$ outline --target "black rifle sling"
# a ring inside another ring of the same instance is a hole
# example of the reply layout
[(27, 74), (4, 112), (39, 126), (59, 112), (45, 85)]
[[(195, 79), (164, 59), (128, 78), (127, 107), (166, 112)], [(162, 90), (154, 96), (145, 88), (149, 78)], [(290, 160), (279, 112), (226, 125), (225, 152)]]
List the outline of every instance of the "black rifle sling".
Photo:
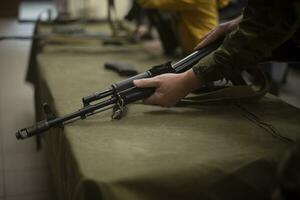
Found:
[(211, 87), (208, 89), (203, 88), (204, 93), (198, 93), (195, 95), (189, 96), (183, 99), (178, 104), (178, 106), (182, 106), (202, 104), (236, 103), (243, 102), (253, 101), (257, 100), (261, 98), (270, 90), (271, 86), (271, 81), (269, 77), (261, 70), (259, 66), (256, 66), (246, 71), (251, 77), (256, 79), (255, 81), (257, 84), (255, 88), (253, 87), (254, 83), (247, 84), (243, 77), (241, 73), (227, 80), (231, 82), (233, 86), (225, 86), (220, 89), (220, 87)]

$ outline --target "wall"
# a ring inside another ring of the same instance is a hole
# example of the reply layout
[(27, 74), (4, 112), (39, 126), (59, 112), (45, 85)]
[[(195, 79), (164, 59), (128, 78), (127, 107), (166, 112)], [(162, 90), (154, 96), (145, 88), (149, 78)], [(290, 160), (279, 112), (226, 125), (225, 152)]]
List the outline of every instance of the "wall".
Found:
[[(85, 16), (89, 18), (106, 18), (107, 14), (107, 0), (69, 0), (68, 3), (69, 10), (71, 13), (73, 17)], [(117, 11), (119, 17), (122, 17), (127, 13), (130, 6), (131, 5), (130, 0), (115, 0)]]

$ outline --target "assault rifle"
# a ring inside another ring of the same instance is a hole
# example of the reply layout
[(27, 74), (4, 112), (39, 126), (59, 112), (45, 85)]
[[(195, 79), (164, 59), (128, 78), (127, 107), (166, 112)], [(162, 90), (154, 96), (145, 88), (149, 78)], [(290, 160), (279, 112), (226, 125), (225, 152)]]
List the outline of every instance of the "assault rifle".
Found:
[(126, 105), (136, 101), (144, 99), (154, 94), (155, 88), (138, 88), (133, 85), (133, 80), (153, 77), (165, 73), (181, 73), (188, 70), (200, 60), (218, 47), (221, 43), (221, 40), (214, 43), (189, 55), (181, 60), (172, 64), (170, 62), (157, 66), (152, 67), (151, 69), (142, 73), (117, 83), (113, 84), (107, 89), (82, 98), (83, 107), (79, 110), (61, 117), (56, 117), (50, 110), (48, 105), (44, 103), (44, 111), (46, 115), (46, 119), (37, 123), (30, 127), (19, 130), (16, 134), (17, 139), (25, 139), (35, 135), (40, 134), (54, 127), (60, 127), (75, 120), (84, 119), (87, 117), (109, 109), (113, 109), (112, 119), (120, 119)]

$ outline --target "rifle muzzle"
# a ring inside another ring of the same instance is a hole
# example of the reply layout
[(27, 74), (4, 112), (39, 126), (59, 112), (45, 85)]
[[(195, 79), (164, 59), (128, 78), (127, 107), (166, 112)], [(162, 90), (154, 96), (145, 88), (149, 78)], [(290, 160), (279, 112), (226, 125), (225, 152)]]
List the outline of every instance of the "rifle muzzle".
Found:
[(20, 130), (15, 134), (17, 139), (25, 139), (38, 134), (43, 132), (44, 131), (48, 130), (50, 127), (47, 121), (45, 120), (43, 120), (34, 125), (30, 127), (26, 128)]

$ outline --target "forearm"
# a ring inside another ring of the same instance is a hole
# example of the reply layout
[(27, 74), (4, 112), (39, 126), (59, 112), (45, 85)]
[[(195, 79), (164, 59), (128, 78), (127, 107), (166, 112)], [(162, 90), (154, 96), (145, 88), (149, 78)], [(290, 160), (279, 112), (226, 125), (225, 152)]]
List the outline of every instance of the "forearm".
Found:
[(191, 69), (187, 71), (181, 74), (181, 75), (183, 78), (183, 85), (185, 85), (187, 91), (190, 92), (191, 92), (197, 89), (201, 86), (202, 83), (201, 82), (196, 75), (192, 69)]
[(202, 60), (194, 67), (194, 71), (202, 82), (209, 82), (221, 79), (225, 77), (230, 77), (232, 74), (254, 65), (264, 57), (268, 57), (274, 49), (281, 45), (285, 41), (292, 36), (299, 26), (299, 18), (295, 13), (298, 11), (293, 8), (293, 3), (283, 3), (279, 0), (274, 0), (266, 6), (266, 2), (261, 0), (250, 0), (247, 8), (245, 9), (242, 22), (238, 25), (237, 30), (229, 34), (220, 48)]

